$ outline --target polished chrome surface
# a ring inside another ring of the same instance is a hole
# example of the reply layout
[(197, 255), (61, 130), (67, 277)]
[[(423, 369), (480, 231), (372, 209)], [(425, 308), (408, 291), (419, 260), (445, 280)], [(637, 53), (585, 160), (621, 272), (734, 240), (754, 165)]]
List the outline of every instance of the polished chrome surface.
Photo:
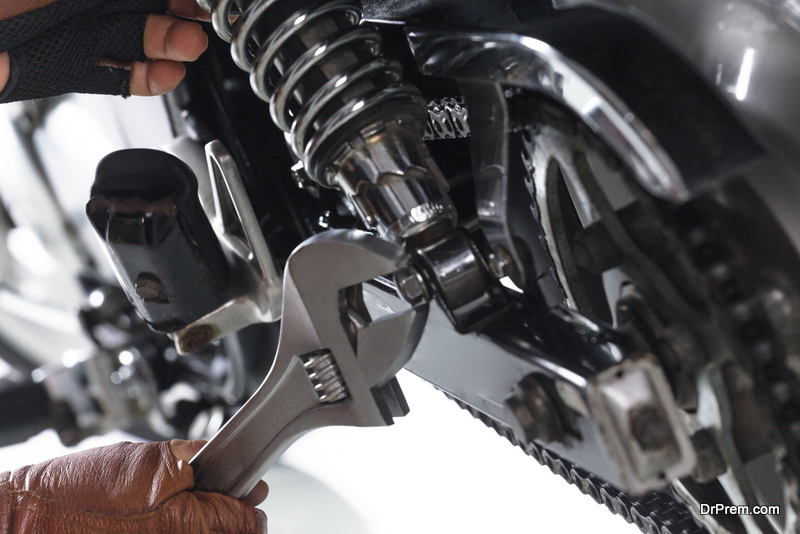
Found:
[(495, 296), (491, 291), (492, 285), (489, 281), (489, 270), (476, 247), (466, 232), (456, 230), (446, 234), (439, 239), (420, 247), (415, 251), (420, 265), (428, 274), (428, 278), (440, 303), (458, 330), (462, 332), (471, 331), (497, 311)]
[(381, 235), (393, 242), (400, 242), (434, 225), (447, 221), (451, 226), (456, 224), (456, 209), (446, 192), (447, 183), (416, 132), (395, 121), (389, 121), (377, 125), (346, 144), (341, 153), (334, 161), (336, 171), (332, 172), (328, 182), (337, 186), (352, 198), (362, 217), (369, 226), (376, 228)]
[(421, 29), (408, 29), (407, 34), (417, 65), (424, 74), (480, 82), (495, 83), (524, 88), (544, 93), (562, 103), (577, 114), (597, 135), (608, 141), (610, 147), (632, 170), (635, 177), (643, 187), (654, 195), (672, 201), (681, 201), (689, 198), (689, 191), (674, 163), (643, 124), (611, 91), (589, 73), (540, 40), (516, 34), (483, 32), (452, 32)]
[[(251, 74), (251, 85), (258, 96), (269, 103), (272, 121), (286, 133), (289, 144), (309, 177), (325, 185), (341, 187), (352, 197), (365, 222), (393, 242), (399, 242), (444, 220), (455, 220), (455, 209), (446, 194), (446, 184), (422, 141), (427, 104), (414, 86), (402, 83), (403, 70), (399, 63), (381, 56), (382, 36), (377, 27), (362, 23), (361, 7), (350, 0), (337, 0), (300, 7), (288, 16), (281, 12), (277, 0), (243, 1), (244, 13), (234, 22), (230, 21), (231, 0), (223, 0), (211, 6), (201, 3), (204, 8), (211, 7), (217, 32), (231, 43), (232, 56), (239, 67)], [(278, 24), (261, 43), (254, 35), (266, 19)], [(293, 48), (290, 43), (302, 43), (302, 50)], [(314, 76), (322, 73), (324, 81), (316, 82)], [(270, 79), (278, 71), (280, 79)]]
[(331, 352), (323, 349), (306, 356), (304, 366), (322, 403), (331, 403), (340, 401), (348, 397), (349, 393)]
[[(356, 231), (329, 231), (311, 238), (295, 250), (287, 264), (284, 279), (284, 303), (280, 342), (273, 366), (263, 384), (243, 407), (192, 460), (197, 488), (221, 492), (239, 498), (244, 497), (282, 453), (301, 435), (314, 428), (337, 425), (362, 426), (380, 426), (391, 424), (392, 417), (405, 415), (407, 408), (394, 376), (407, 362), (418, 342), (427, 317), (427, 303), (422, 303), (389, 316), (372, 320), (359, 296), (361, 284), (378, 276), (395, 272), (405, 265), (407, 257), (400, 249), (379, 238)], [(332, 390), (331, 402), (323, 402), (306, 366), (310, 355), (317, 355), (323, 349), (331, 355), (348, 395), (344, 397)], [(327, 265), (326, 276), (319, 277), (319, 265)], [(342, 295), (350, 306), (342, 307)]]
[(797, 87), (800, 82), (800, 39), (798, 3), (794, 0), (707, 0), (698, 3), (692, 0), (598, 0), (555, 0), (554, 5), (565, 8), (588, 4), (622, 11), (656, 31), (689, 58), (711, 84), (716, 85), (735, 107), (745, 115), (763, 138), (777, 144), (780, 139), (795, 146), (800, 142), (800, 107), (796, 106)]
[[(231, 42), (232, 56), (239, 67), (251, 74), (251, 85), (258, 96), (269, 103), (273, 121), (292, 137), (291, 147), (312, 177), (320, 181), (325, 181), (324, 170), (328, 161), (318, 162), (319, 157), (327, 158), (326, 154), (314, 154), (320, 148), (329, 149), (328, 142), (343, 135), (352, 135), (353, 123), (367, 121), (386, 106), (400, 110), (403, 115), (415, 115), (423, 122), (426, 103), (414, 87), (401, 83), (402, 69), (399, 63), (381, 57), (382, 38), (378, 29), (369, 24), (361, 24), (361, 8), (349, 0), (341, 0), (302, 7), (288, 16), (279, 13), (276, 0), (244, 2), (244, 12), (233, 22), (229, 19), (234, 0), (222, 0), (210, 6), (215, 28), (220, 37)], [(256, 43), (254, 34), (260, 22), (270, 17), (283, 20), (261, 44)], [(319, 88), (309, 81), (308, 74), (319, 69), (327, 79)], [(297, 55), (286, 46), (293, 39), (299, 39), (306, 50)], [(335, 112), (330, 114), (328, 104), (339, 99), (345, 103)], [(369, 57), (360, 60), (352, 50), (357, 46), (367, 52)], [(269, 80), (269, 74), (274, 67), (280, 72), (280, 80)], [(339, 30), (332, 17), (348, 24), (344, 30)]]
[[(480, 224), (490, 248), (495, 256), (509, 255), (512, 265), (504, 265), (496, 270), (496, 277), (510, 276), (518, 287), (526, 287), (525, 271), (520, 252), (512, 234), (509, 203), (509, 143), (508, 136), (510, 132), (509, 113), (503, 89), (499, 84), (491, 83), (463, 81), (459, 85), (465, 97), (471, 104), (473, 129), (471, 139), (471, 153), (477, 214)], [(499, 261), (494, 264), (500, 267)]]
[[(174, 337), (176, 348), (181, 354), (193, 352), (212, 342), (249, 325), (261, 322), (272, 322), (280, 319), (282, 292), (280, 278), (234, 161), (220, 141), (213, 141), (206, 146), (212, 203), (203, 206), (222, 244), (231, 251), (240, 272), (239, 281), (243, 287), (238, 296), (217, 309), (175, 333)], [(202, 342), (198, 341), (198, 332), (204, 332)]]
[(797, 102), (797, 88), (800, 84), (800, 32), (798, 3), (794, 0), (674, 0), (668, 2), (660, 0), (556, 0), (553, 5), (563, 9), (586, 5), (621, 11), (658, 34), (688, 59), (709, 84), (716, 86), (729, 103), (745, 121), (748, 127), (768, 149), (768, 157), (763, 164), (743, 173), (750, 184), (769, 204), (796, 246), (800, 249), (800, 210), (796, 209), (800, 191), (800, 108)]

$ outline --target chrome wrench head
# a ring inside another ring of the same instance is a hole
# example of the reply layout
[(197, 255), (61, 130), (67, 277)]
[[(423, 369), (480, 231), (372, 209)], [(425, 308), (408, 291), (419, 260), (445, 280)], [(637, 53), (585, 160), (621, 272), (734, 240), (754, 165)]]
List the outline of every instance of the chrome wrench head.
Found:
[(298, 438), (311, 429), (333, 425), (380, 426), (391, 424), (393, 417), (405, 415), (408, 410), (395, 376), (409, 359), (421, 336), (427, 318), (428, 304), (421, 302), (403, 312), (371, 321), (361, 298), (361, 284), (380, 276), (390, 275), (407, 265), (408, 257), (400, 248), (372, 235), (356, 231), (329, 231), (311, 238), (299, 246), (290, 257), (284, 275), (284, 294), (281, 333), (276, 358), (266, 379), (246, 404), (192, 460), (197, 489), (220, 492), (239, 498), (244, 497), (282, 453)]

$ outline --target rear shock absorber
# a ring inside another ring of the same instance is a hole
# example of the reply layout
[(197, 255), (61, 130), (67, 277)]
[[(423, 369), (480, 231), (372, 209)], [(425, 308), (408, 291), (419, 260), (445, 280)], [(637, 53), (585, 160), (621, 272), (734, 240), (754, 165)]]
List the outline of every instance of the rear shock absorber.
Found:
[[(271, 118), (285, 133), (289, 146), (303, 166), (307, 176), (325, 186), (340, 188), (351, 198), (365, 223), (391, 242), (404, 243), (432, 227), (453, 228), (456, 222), (456, 210), (446, 192), (447, 184), (424, 144), (423, 135), (427, 117), (427, 104), (416, 87), (402, 81), (403, 72), (400, 64), (381, 55), (382, 37), (378, 27), (362, 22), (362, 11), (356, 0), (197, 0), (211, 14), (215, 31), (224, 39), (230, 41), (233, 59), (239, 67), (250, 73), (251, 85), (257, 96), (270, 103)], [(232, 22), (235, 7), (239, 8), (240, 15)]]

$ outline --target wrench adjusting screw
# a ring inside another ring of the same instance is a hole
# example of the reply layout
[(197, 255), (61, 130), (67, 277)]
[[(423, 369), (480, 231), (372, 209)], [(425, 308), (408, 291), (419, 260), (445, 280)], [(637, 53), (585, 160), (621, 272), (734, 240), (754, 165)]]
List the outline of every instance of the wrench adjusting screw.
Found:
[(349, 393), (331, 352), (325, 349), (321, 349), (307, 354), (300, 358), (304, 361), (304, 367), (322, 403), (335, 403), (348, 397)]

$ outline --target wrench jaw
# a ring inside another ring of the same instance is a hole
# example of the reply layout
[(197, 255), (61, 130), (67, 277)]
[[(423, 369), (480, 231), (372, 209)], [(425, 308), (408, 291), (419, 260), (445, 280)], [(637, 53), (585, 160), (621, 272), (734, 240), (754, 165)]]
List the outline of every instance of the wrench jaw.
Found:
[(294, 251), (287, 264), (284, 276), (283, 318), (277, 355), (266, 379), (249, 400), (191, 461), (197, 489), (223, 493), (242, 499), (285, 450), (307, 431), (324, 426), (387, 426), (394, 418), (408, 413), (408, 407), (395, 375), (409, 360), (421, 337), (427, 319), (428, 303), (421, 302), (402, 312), (372, 321), (363, 305), (360, 285), (379, 276), (389, 275), (406, 266), (409, 258), (400, 248), (372, 235), (356, 231), (329, 231), (307, 240)]

